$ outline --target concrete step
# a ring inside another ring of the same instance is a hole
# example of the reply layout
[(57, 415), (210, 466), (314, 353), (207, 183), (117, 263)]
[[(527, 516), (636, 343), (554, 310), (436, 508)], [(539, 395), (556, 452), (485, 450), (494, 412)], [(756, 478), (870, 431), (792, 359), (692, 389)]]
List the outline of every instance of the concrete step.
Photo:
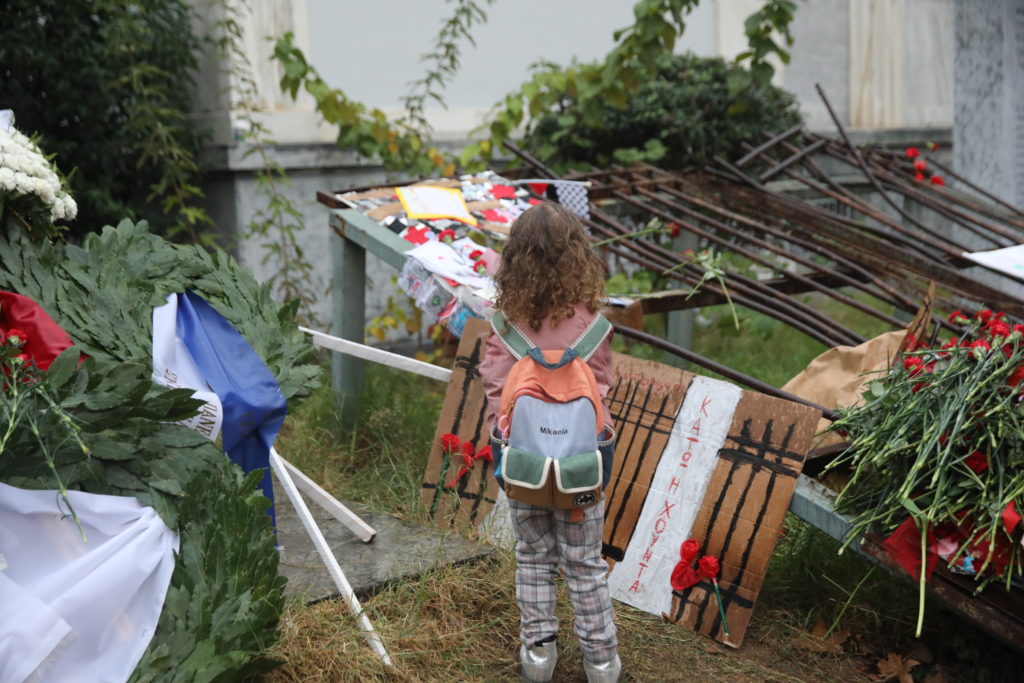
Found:
[[(389, 582), (412, 579), (433, 568), (480, 559), (495, 552), (492, 546), (474, 542), (442, 529), (410, 523), (388, 514), (373, 511), (362, 505), (341, 501), (377, 531), (376, 537), (369, 543), (364, 543), (346, 527), (309, 499), (304, 498), (354, 591), (360, 596), (368, 595)], [(298, 597), (308, 603), (339, 596), (339, 592), (289, 500), (283, 493), (282, 487), (275, 481), (278, 542), (280, 546), (280, 573), (288, 579), (286, 595)]]

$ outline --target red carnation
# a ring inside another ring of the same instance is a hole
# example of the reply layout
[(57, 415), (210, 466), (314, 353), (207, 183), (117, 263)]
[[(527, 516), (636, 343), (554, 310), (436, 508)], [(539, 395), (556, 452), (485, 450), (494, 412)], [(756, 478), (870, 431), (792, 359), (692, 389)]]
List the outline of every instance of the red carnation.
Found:
[(915, 181), (919, 182), (923, 182), (925, 179), (924, 175), (920, 172), (916, 172), (914, 176)]
[(976, 314), (976, 318), (986, 323), (993, 318), (993, 312), (989, 309), (984, 309)]
[(714, 580), (719, 571), (719, 563), (716, 557), (710, 556), (704, 556), (699, 560), (698, 567), (698, 573), (703, 577), (709, 580)]
[(968, 321), (967, 316), (963, 314), (961, 310), (957, 310), (949, 315), (948, 321), (953, 324), (964, 323)]
[(699, 577), (693, 568), (685, 562), (681, 561), (675, 567), (670, 577), (670, 582), (674, 591), (684, 591), (694, 585), (699, 581)]
[(17, 328), (10, 328), (6, 334), (6, 342), (12, 345), (20, 347), (24, 345), (27, 340), (27, 336), (24, 332)]
[(700, 551), (701, 546), (699, 542), (694, 539), (688, 539), (682, 543), (680, 552), (682, 560), (686, 562), (692, 562), (697, 556)]
[(448, 454), (452, 454), (459, 448), (461, 441), (455, 434), (449, 433), (445, 433), (440, 437), (440, 441), (443, 451)]
[(492, 449), (490, 445), (484, 445), (476, 454), (476, 459), (481, 459), (493, 464), (493, 454)]
[(937, 174), (933, 174), (930, 179), (930, 183), (934, 185), (940, 186), (944, 186), (945, 184), (944, 180), (941, 176)]
[(478, 261), (473, 265), (473, 269), (475, 273), (481, 274), (486, 274), (487, 270), (486, 264), (482, 261)]
[(468, 258), (472, 261), (476, 261), (478, 259), (483, 256), (484, 252), (485, 251), (477, 249), (472, 251), (468, 254)]
[(673, 222), (669, 222), (665, 227), (666, 232), (672, 237), (675, 238), (679, 236), (681, 230), (679, 224)]
[(979, 450), (975, 450), (970, 455), (965, 458), (964, 463), (970, 469), (977, 474), (981, 474), (988, 468), (989, 464), (987, 455)]
[(904, 369), (908, 372), (911, 377), (920, 374), (923, 369), (923, 359), (917, 356), (905, 357), (903, 363)]
[(470, 463), (475, 455), (476, 449), (473, 443), (467, 440), (461, 444), (461, 450), (463, 454), (464, 458), (468, 458)]
[(924, 171), (926, 168), (926, 162), (922, 159), (916, 159), (913, 163), (913, 168), (917, 171)]
[(914, 159), (920, 156), (920, 150), (915, 147), (908, 147), (905, 152), (905, 155), (909, 158)]
[(1011, 333), (1011, 329), (1008, 324), (1000, 320), (993, 319), (984, 327), (992, 337), (1008, 337)]
[(14, 356), (14, 359), (21, 362), (21, 363), (26, 364), (29, 362), (29, 358), (25, 353), (21, 353)]
[(1007, 380), (1007, 385), (1016, 387), (1024, 378), (1024, 365), (1020, 365), (1011, 373)]
[(456, 236), (455, 232), (451, 229), (445, 229), (440, 232), (438, 236), (440, 240), (450, 245), (454, 240)]
[(991, 347), (988, 341), (983, 339), (980, 339), (970, 343), (968, 346), (973, 349), (981, 349), (987, 352), (991, 350)]

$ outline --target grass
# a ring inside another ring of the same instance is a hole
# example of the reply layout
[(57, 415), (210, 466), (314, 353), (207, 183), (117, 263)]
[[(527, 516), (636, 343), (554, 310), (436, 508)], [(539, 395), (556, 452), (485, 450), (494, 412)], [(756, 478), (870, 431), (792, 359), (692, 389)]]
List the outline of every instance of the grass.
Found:
[[(933, 604), (928, 609), (930, 627), (919, 642), (911, 638), (916, 607), (914, 587), (851, 553), (837, 556), (838, 543), (790, 515), (770, 566), (743, 648), (734, 652), (688, 630), (617, 603), (616, 618), (627, 681), (710, 680), (846, 680), (863, 678), (886, 653), (931, 652), (930, 661), (914, 669), (917, 679), (931, 673), (935, 680), (1021, 680), (1022, 658)], [(518, 630), (511, 553), (499, 549), (488, 561), (452, 567), (439, 567), (417, 580), (389, 585), (362, 602), (397, 665), (390, 673), (382, 669), (341, 601), (325, 601), (314, 605), (290, 604), (281, 625), (282, 637), (271, 654), (284, 663), (262, 681), (492, 681), (517, 679), (514, 657)], [(366, 388), (354, 426), (346, 426), (326, 385), (288, 418), (278, 443), (281, 452), (338, 497), (421, 522), (416, 502), (445, 387), (442, 383), (377, 366), (367, 366)], [(695, 331), (696, 351), (775, 385), (783, 384), (826, 348), (798, 332), (758, 314), (743, 313), (741, 334), (734, 331), (726, 311), (707, 309), (702, 313), (711, 323)], [(567, 595), (558, 603), (562, 628), (557, 681), (583, 681), (579, 653), (572, 632)], [(830, 309), (831, 301), (811, 301), (868, 338), (887, 329), (860, 313)], [(638, 355), (651, 355), (641, 347), (631, 348)]]
[[(281, 639), (272, 654), (286, 663), (262, 679), (266, 682), (321, 681), (501, 681), (519, 679), (514, 657), (518, 638), (518, 616), (514, 601), (514, 557), (504, 550), (490, 560), (468, 565), (438, 568), (416, 581), (392, 585), (363, 602), (395, 663), (394, 671), (385, 671), (369, 649), (345, 607), (336, 601), (325, 601), (311, 606), (291, 605), (284, 618)], [(616, 620), (626, 674), (622, 680), (643, 681), (703, 680), (740, 681), (846, 680), (857, 673), (850, 657), (792, 648), (791, 641), (805, 636), (768, 612), (754, 619), (742, 652), (730, 651), (697, 634), (637, 610), (616, 603)], [(568, 598), (563, 587), (557, 612), (561, 623), (556, 681), (582, 681), (582, 659), (572, 632)]]

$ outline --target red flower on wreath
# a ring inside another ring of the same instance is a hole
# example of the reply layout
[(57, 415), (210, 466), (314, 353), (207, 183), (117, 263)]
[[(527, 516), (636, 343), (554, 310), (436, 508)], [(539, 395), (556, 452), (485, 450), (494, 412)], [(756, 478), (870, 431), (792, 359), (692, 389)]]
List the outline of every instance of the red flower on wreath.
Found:
[(24, 346), (28, 339), (26, 334), (18, 328), (10, 328), (6, 333), (6, 343), (19, 347)]

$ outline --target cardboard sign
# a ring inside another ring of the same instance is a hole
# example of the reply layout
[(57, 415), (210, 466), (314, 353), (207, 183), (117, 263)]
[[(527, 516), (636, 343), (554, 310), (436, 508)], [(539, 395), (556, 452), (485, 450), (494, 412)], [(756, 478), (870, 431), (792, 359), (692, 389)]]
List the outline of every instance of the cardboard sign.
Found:
[[(741, 644), (806, 453), (810, 447), (820, 413), (810, 407), (742, 390), (733, 385), (660, 364), (614, 354), (616, 380), (608, 398), (617, 434), (614, 468), (606, 492), (606, 517), (602, 552), (611, 567), (608, 581), (614, 598), (684, 625), (735, 647)], [(497, 486), (487, 463), (479, 462), (449, 490), (444, 488), (462, 462), (441, 457), (440, 436), (448, 431), (482, 445), (486, 444), (485, 398), (478, 372), (489, 327), (482, 319), (469, 323), (460, 345), (423, 483), (421, 501), (432, 516), (448, 525), (462, 523), (481, 525), (498, 496)], [(718, 579), (730, 635), (726, 638), (711, 583), (704, 581), (680, 593), (672, 590), (670, 576), (678, 561), (681, 542), (692, 537), (702, 544), (702, 554), (717, 557), (721, 567)]]
[(492, 475), (492, 466), (484, 460), (478, 460), (467, 474), (455, 480), (462, 465), (461, 452), (449, 458), (442, 450), (440, 439), (445, 432), (455, 434), (462, 441), (469, 441), (478, 449), (488, 445), (488, 436), (484, 422), (486, 415), (486, 398), (479, 370), (484, 354), (484, 344), (490, 332), (490, 324), (480, 318), (467, 320), (456, 355), (449, 383), (421, 487), (420, 502), (423, 509), (434, 519), (447, 526), (480, 526), (495, 503), (498, 492), (497, 482)]

